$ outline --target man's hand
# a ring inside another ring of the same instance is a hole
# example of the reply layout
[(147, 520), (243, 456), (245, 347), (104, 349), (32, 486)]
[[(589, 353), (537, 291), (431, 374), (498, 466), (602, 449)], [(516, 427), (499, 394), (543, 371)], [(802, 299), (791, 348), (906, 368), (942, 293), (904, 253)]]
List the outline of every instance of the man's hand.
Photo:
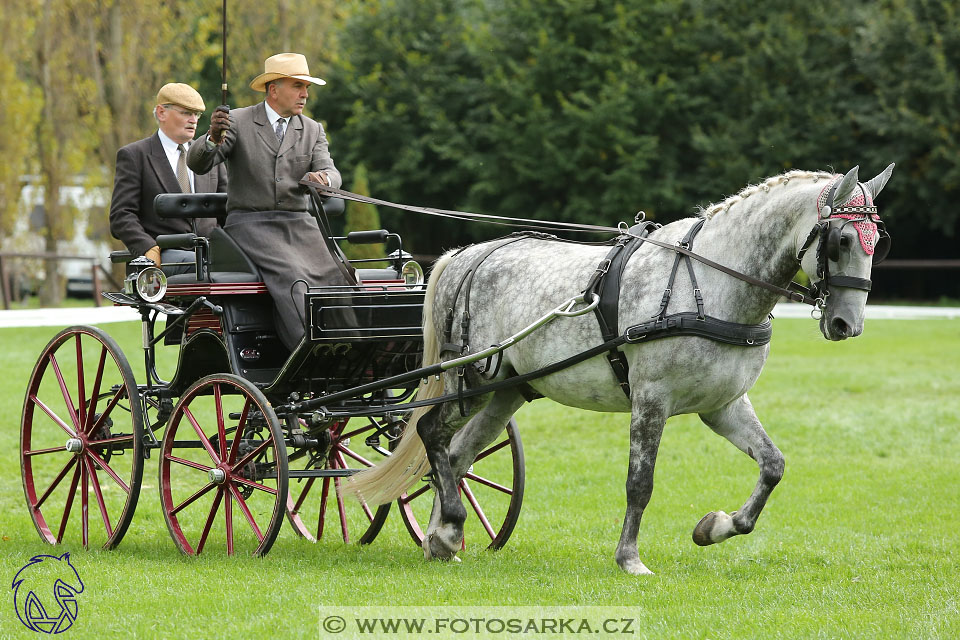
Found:
[(328, 177), (325, 172), (320, 171), (318, 172), (308, 172), (305, 177), (309, 181), (317, 182), (321, 184), (326, 186), (330, 186), (330, 182)]
[(210, 139), (213, 143), (218, 145), (222, 142), (224, 133), (230, 128), (229, 107), (222, 105), (217, 107), (211, 116), (211, 122), (208, 134)]
[(148, 258), (152, 261), (159, 267), (161, 263), (161, 249), (157, 246), (153, 246), (144, 253), (144, 256)]

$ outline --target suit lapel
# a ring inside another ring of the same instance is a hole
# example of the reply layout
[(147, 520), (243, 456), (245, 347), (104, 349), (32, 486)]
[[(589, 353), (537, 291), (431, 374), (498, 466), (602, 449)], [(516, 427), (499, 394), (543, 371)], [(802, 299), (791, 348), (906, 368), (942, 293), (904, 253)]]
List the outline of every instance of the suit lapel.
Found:
[(257, 134), (275, 156), (279, 153), (279, 144), (277, 140), (275, 131), (269, 125), (264, 103), (260, 102), (256, 107), (253, 120), (254, 124), (257, 125)]
[(155, 133), (150, 140), (150, 151), (148, 160), (160, 184), (166, 193), (180, 193), (181, 191), (179, 184), (160, 141), (159, 135)]
[(300, 116), (294, 116), (289, 119), (284, 137), (279, 149), (278, 154), (285, 153), (293, 149), (299, 141), (302, 134), (303, 124)]

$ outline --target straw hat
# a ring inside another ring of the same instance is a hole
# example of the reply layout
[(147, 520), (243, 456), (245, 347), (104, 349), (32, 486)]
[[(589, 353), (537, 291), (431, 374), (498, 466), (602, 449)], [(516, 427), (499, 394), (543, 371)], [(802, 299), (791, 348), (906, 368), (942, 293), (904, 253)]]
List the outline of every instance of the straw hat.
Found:
[(201, 112), (205, 111), (205, 105), (199, 93), (189, 85), (182, 83), (168, 83), (161, 88), (157, 95), (157, 105), (164, 105), (170, 104), (182, 107), (191, 111)]
[(266, 59), (264, 65), (264, 72), (252, 80), (249, 88), (261, 92), (265, 91), (265, 84), (278, 78), (291, 77), (318, 85), (326, 85), (325, 81), (310, 75), (305, 55), (294, 53), (280, 53)]

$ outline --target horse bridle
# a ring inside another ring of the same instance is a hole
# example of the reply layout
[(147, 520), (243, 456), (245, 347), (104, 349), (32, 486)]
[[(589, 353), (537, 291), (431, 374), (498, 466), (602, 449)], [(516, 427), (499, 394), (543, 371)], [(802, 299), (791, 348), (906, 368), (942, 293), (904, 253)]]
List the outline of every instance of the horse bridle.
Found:
[[(823, 309), (832, 287), (857, 289), (870, 292), (872, 285), (871, 279), (842, 275), (834, 275), (830, 273), (830, 262), (838, 263), (844, 240), (843, 231), (848, 224), (867, 223), (876, 225), (878, 237), (875, 241), (872, 264), (880, 264), (886, 257), (891, 247), (891, 238), (879, 216), (876, 206), (866, 204), (869, 200), (864, 186), (858, 182), (865, 204), (844, 206), (834, 208), (834, 200), (840, 180), (837, 180), (831, 188), (827, 200), (820, 213), (822, 220), (815, 225), (800, 248), (796, 258), (799, 264), (814, 240), (818, 240), (816, 249), (818, 281), (812, 281), (808, 289), (791, 282), (793, 287), (806, 291), (808, 296), (817, 300), (817, 307)], [(840, 224), (832, 224), (839, 219)]]

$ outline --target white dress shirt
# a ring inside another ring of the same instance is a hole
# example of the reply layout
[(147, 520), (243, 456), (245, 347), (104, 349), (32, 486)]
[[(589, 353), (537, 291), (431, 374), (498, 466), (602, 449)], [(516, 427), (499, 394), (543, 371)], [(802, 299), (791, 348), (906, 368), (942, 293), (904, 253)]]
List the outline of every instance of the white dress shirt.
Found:
[[(169, 138), (162, 130), (158, 130), (158, 134), (162, 145), (175, 177), (177, 174), (177, 166), (179, 159), (178, 143)], [(188, 166), (187, 171), (192, 193), (196, 193), (194, 176), (194, 172)], [(189, 148), (190, 142), (184, 144), (184, 154)]]

